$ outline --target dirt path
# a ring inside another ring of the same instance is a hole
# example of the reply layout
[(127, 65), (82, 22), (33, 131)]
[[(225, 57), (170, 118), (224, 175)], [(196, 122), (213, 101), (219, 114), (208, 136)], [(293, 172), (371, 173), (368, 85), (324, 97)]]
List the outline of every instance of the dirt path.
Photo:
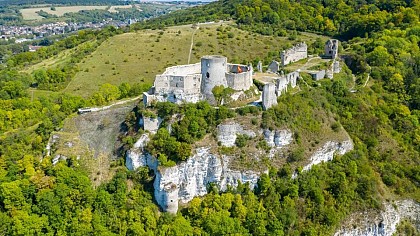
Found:
[(137, 97), (126, 100), (119, 101), (110, 105), (105, 106), (101, 107), (84, 108), (80, 109), (79, 108), (79, 113), (85, 113), (80, 111), (86, 110), (90, 110), (87, 112), (91, 112), (102, 111), (107, 110), (113, 107), (114, 106), (120, 105), (134, 101), (143, 97), (141, 96), (137, 96)]
[(190, 60), (191, 56), (194, 43), (194, 36), (197, 31), (199, 28), (197, 27), (194, 31), (191, 38), (191, 43), (189, 53), (188, 60), (187, 64), (190, 64)]
[(321, 57), (317, 56), (315, 57), (309, 58), (305, 64), (298, 69), (303, 72), (308, 72), (309, 70), (307, 69), (318, 64), (320, 62), (312, 62), (310, 61), (317, 60), (321, 59)]

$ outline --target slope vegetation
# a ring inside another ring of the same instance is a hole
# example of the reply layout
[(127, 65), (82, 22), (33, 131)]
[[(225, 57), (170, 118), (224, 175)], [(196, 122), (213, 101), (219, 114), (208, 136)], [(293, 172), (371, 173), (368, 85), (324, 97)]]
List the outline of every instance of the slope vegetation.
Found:
[(301, 34), (292, 40), (286, 37), (264, 36), (237, 29), (230, 22), (225, 23), (212, 23), (200, 25), (199, 29), (192, 28), (190, 25), (170, 27), (164, 30), (144, 30), (133, 33), (127, 33), (115, 36), (106, 41), (94, 52), (79, 63), (79, 71), (63, 91), (72, 94), (88, 97), (98, 90), (102, 84), (107, 83), (118, 85), (124, 82), (132, 84), (138, 82), (152, 83), (156, 74), (161, 73), (169, 66), (187, 64), (191, 45), (193, 43), (190, 63), (197, 63), (200, 57), (209, 54), (221, 54), (228, 57), (228, 61), (249, 63), (258, 58), (268, 61), (273, 57), (278, 57), (280, 50), (300, 41), (306, 41), (309, 45), (318, 38), (326, 39), (326, 37), (310, 34)]

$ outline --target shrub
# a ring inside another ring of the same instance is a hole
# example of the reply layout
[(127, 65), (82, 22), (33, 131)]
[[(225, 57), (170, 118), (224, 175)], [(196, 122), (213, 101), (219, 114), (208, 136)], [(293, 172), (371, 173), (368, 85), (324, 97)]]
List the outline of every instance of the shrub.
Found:
[(295, 162), (300, 161), (304, 159), (304, 149), (302, 148), (298, 148), (296, 149), (289, 154), (288, 159), (289, 162)]
[(240, 148), (245, 147), (247, 144), (247, 140), (248, 142), (249, 138), (247, 135), (244, 135), (238, 134), (236, 139), (235, 141), (235, 145)]
[(340, 128), (340, 126), (338, 122), (333, 122), (335, 123), (331, 124), (331, 128), (334, 132), (338, 132)]

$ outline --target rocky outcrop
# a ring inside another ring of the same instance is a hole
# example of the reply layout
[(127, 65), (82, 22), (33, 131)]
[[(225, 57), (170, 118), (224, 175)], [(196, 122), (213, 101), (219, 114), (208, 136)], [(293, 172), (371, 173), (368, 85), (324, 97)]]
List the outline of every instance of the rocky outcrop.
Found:
[(148, 139), (147, 133), (137, 141), (133, 148), (127, 152), (126, 159), (126, 165), (128, 169), (134, 170), (142, 166), (147, 166), (155, 171), (156, 176), (154, 184), (154, 193), (156, 201), (161, 207), (165, 211), (176, 213), (178, 209), (178, 202), (187, 203), (196, 196), (202, 196), (206, 194), (209, 183), (213, 183), (217, 185), (221, 191), (225, 191), (229, 185), (235, 187), (240, 183), (248, 183), (252, 189), (256, 186), (260, 173), (249, 171), (243, 171), (233, 170), (229, 168), (230, 157), (226, 156), (220, 156), (210, 153), (210, 148), (199, 148), (195, 150), (196, 153), (185, 162), (180, 163), (173, 167), (159, 167), (156, 159), (149, 154), (143, 151), (143, 147), (147, 144)]
[(310, 163), (307, 165), (303, 167), (303, 171), (309, 170), (313, 165), (316, 165), (321, 163), (322, 162), (331, 161), (334, 157), (335, 154), (343, 155), (349, 151), (353, 150), (353, 143), (350, 139), (342, 142), (330, 141), (326, 142), (323, 147), (317, 150), (310, 158)]
[(161, 123), (162, 123), (162, 119), (159, 117), (151, 118), (153, 117), (141, 117), (139, 120), (139, 125), (146, 131), (148, 131), (152, 133), (156, 133), (159, 128)]
[(231, 123), (223, 124), (219, 125), (218, 128), (217, 139), (223, 146), (230, 147), (234, 146), (238, 134), (247, 135), (248, 137), (252, 137), (252, 138), (256, 136), (255, 132), (254, 132), (250, 130), (246, 130), (239, 124), (232, 122)]
[(208, 148), (198, 148), (194, 156), (190, 157), (186, 162), (183, 162), (173, 167), (165, 168), (158, 168), (156, 178), (154, 183), (155, 193), (155, 197), (159, 205), (166, 211), (176, 213), (179, 199), (183, 203), (187, 203), (195, 197), (207, 194), (207, 190), (209, 183), (213, 183), (217, 185), (221, 191), (225, 191), (229, 185), (235, 187), (240, 183), (248, 183), (252, 190), (256, 185), (260, 174), (252, 171), (237, 171), (229, 168), (229, 157), (225, 156), (220, 157), (211, 153)]
[(143, 134), (139, 139), (134, 145), (132, 149), (128, 150), (126, 154), (126, 167), (130, 170), (135, 170), (140, 167), (147, 166), (148, 166), (152, 169), (157, 169), (158, 163), (156, 159), (149, 154), (143, 151), (146, 146), (148, 141), (150, 140), (148, 134)]
[(269, 146), (272, 147), (283, 147), (289, 145), (293, 140), (293, 135), (291, 131), (286, 129), (284, 130), (279, 130), (271, 131), (267, 129), (263, 131), (264, 137), (264, 138)]
[(346, 219), (346, 223), (333, 236), (390, 236), (394, 234), (398, 225), (402, 219), (408, 219), (413, 222), (417, 229), (420, 229), (420, 204), (412, 200), (403, 200), (401, 201), (397, 201), (393, 203), (384, 202), (384, 209), (380, 212), (370, 214), (366, 212), (361, 212), (353, 215), (348, 219)]

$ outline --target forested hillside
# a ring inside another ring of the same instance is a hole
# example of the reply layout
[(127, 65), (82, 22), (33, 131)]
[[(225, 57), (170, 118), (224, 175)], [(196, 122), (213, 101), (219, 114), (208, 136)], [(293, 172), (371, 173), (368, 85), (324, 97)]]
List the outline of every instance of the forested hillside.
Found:
[[(221, 194), (215, 186), (209, 186), (211, 193), (202, 198), (195, 198), (175, 216), (160, 212), (153, 199), (153, 174), (144, 168), (134, 172), (129, 172), (119, 160), (114, 162), (115, 174), (111, 181), (94, 188), (86, 172), (75, 157), (52, 166), (51, 159), (42, 154), (52, 131), (61, 129), (64, 118), (76, 112), (78, 108), (138, 95), (145, 89), (141, 84), (131, 87), (126, 85), (116, 86), (104, 85), (92, 100), (60, 93), (51, 93), (46, 96), (32, 97), (28, 89), (31, 85), (53, 90), (66, 84), (77, 69), (76, 63), (89, 54), (103, 41), (124, 31), (110, 28), (99, 31), (85, 31), (33, 53), (14, 54), (0, 69), (0, 235), (249, 235), (332, 235), (342, 222), (353, 212), (380, 208), (383, 201), (408, 198), (420, 201), (420, 25), (420, 1), (339, 1), (223, 0), (204, 6), (176, 12), (135, 26), (134, 29), (159, 28), (170, 25), (220, 20), (234, 20), (240, 28), (267, 35), (284, 35), (295, 34), (299, 31), (310, 31), (335, 36), (342, 39), (348, 66), (356, 77), (355, 93), (344, 81), (352, 78), (341, 78), (331, 81), (311, 82), (298, 93), (279, 98), (279, 105), (266, 111), (249, 111), (263, 128), (280, 126), (287, 123), (308, 128), (312, 123), (296, 117), (310, 117), (313, 109), (322, 109), (334, 115), (337, 127), (346, 129), (355, 143), (355, 150), (330, 162), (316, 166), (292, 179), (294, 160), (280, 168), (271, 167), (268, 175), (263, 175), (253, 192), (245, 185)], [(190, 135), (189, 143), (199, 139), (206, 133), (212, 133), (216, 123), (229, 117), (241, 116), (244, 111), (228, 112), (222, 108), (217, 112), (206, 104), (199, 103), (182, 109), (188, 115), (199, 114), (187, 122), (180, 122), (172, 138), (167, 133), (160, 133), (163, 140), (172, 143), (187, 142), (185, 136)], [(31, 75), (20, 72), (24, 66), (32, 65), (56, 55), (62, 50), (73, 48), (83, 44), (83, 49), (55, 71), (38, 72)], [(137, 133), (137, 111), (127, 115), (127, 133)], [(149, 148), (158, 153), (173, 154), (170, 150), (159, 145), (159, 135)], [(177, 108), (161, 106), (166, 115), (175, 112)], [(176, 161), (184, 160), (185, 154), (168, 158)], [(406, 231), (416, 235), (416, 230), (409, 227)], [(132, 145), (133, 140), (125, 136), (128, 145)]]
[(270, 35), (274, 34), (285, 35), (287, 30), (309, 31), (338, 36), (347, 39), (354, 37), (363, 37), (387, 29), (391, 29), (395, 27), (407, 27), (412, 25), (418, 23), (418, 15), (420, 11), (420, 4), (417, 0), (411, 1), (349, 1), (345, 2), (341, 1), (315, 1), (309, 0), (297, 1), (231, 0), (224, 0), (211, 3), (203, 7), (197, 7), (183, 11), (176, 12), (148, 22), (147, 27), (162, 27), (174, 24), (180, 24), (232, 19), (236, 20), (240, 27), (264, 34)]

